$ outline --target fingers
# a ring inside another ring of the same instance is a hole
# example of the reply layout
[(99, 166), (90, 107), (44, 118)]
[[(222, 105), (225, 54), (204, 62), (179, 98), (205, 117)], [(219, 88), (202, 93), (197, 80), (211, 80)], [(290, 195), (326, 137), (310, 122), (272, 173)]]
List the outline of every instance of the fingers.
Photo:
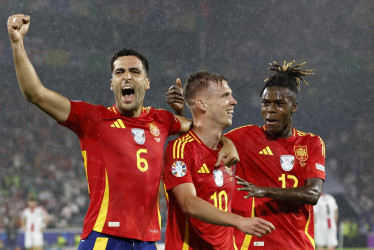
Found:
[(176, 81), (176, 86), (181, 89), (182, 89), (182, 84), (180, 78), (177, 78)]
[(270, 234), (271, 230), (275, 230), (275, 226), (270, 222), (264, 219), (260, 218), (257, 217), (258, 223), (259, 223), (259, 227), (269, 232)]
[(260, 218), (256, 218), (257, 222), (256, 224), (256, 228), (254, 229), (253, 234), (254, 235), (258, 237), (262, 237), (264, 235), (269, 234), (275, 229), (274, 225), (270, 222)]
[(217, 167), (223, 163), (223, 156), (224, 158), (223, 153), (222, 155), (219, 151), (218, 155), (215, 165), (215, 167)]
[(14, 29), (20, 29), (23, 24), (28, 24), (30, 21), (30, 16), (21, 14), (15, 14), (17, 15), (13, 15), (8, 18), (8, 26), (12, 27)]
[(236, 175), (235, 177), (237, 177), (235, 178), (242, 182), (245, 182), (245, 180), (240, 177)]

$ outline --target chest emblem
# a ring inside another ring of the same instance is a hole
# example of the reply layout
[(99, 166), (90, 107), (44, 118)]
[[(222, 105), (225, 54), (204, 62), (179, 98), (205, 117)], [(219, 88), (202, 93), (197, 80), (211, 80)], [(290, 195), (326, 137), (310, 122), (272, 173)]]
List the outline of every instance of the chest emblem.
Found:
[(142, 145), (145, 143), (145, 133), (143, 129), (136, 128), (132, 128), (134, 129), (131, 129), (132, 133), (134, 139), (137, 144)]
[(294, 146), (294, 152), (295, 156), (298, 160), (303, 162), (307, 161), (308, 157), (307, 146)]
[(213, 173), (213, 175), (216, 185), (219, 187), (223, 186), (223, 174), (222, 170), (214, 170)]
[(293, 166), (294, 166), (294, 162), (295, 160), (293, 155), (281, 155), (280, 160), (281, 165), (283, 170), (288, 171), (292, 170)]
[(153, 121), (152, 123), (150, 123), (148, 124), (150, 128), (150, 133), (154, 136), (158, 137), (160, 135), (160, 131), (157, 126)]
[(172, 165), (172, 171), (173, 175), (177, 177), (181, 177), (185, 176), (186, 172), (187, 174), (187, 169), (186, 164), (182, 161), (175, 161)]

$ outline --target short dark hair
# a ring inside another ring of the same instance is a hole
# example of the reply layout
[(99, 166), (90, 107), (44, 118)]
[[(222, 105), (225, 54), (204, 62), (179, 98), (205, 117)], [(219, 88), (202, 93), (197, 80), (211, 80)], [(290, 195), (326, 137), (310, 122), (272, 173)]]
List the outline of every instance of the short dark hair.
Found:
[(141, 61), (143, 65), (146, 70), (147, 75), (149, 71), (149, 69), (148, 60), (143, 55), (136, 51), (131, 49), (123, 48), (114, 53), (114, 54), (111, 59), (111, 70), (113, 73), (114, 67), (114, 63), (117, 59), (118, 58), (124, 56), (135, 56)]
[(314, 69), (304, 70), (297, 69), (302, 65), (306, 64), (306, 61), (293, 67), (290, 67), (296, 62), (294, 60), (288, 63), (285, 60), (282, 67), (276, 62), (269, 63), (270, 67), (268, 69), (277, 73), (265, 79), (266, 83), (260, 94), (260, 98), (261, 97), (265, 89), (269, 87), (275, 86), (288, 88), (290, 90), (296, 95), (298, 90), (300, 91), (300, 81), (303, 81), (306, 85), (310, 85), (302, 77), (314, 74)]
[(207, 71), (199, 71), (189, 76), (188, 80), (187, 78), (187, 81), (184, 87), (184, 97), (187, 103), (188, 104), (191, 99), (199, 92), (208, 88), (209, 86), (209, 82), (222, 83), (223, 81), (227, 81), (228, 80), (224, 77), (220, 75), (215, 73), (211, 73)]

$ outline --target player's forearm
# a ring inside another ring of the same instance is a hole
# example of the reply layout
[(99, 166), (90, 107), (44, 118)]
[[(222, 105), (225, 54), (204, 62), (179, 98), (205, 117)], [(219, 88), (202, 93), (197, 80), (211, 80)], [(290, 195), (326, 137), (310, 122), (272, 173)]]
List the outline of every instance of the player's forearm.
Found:
[(34, 68), (28, 58), (23, 44), (23, 40), (18, 41), (20, 42), (12, 43), (12, 47), (13, 55), (15, 66), (17, 78), (21, 89), (26, 99), (30, 102), (35, 103), (38, 98), (38, 95), (43, 87), (36, 73)]
[(192, 129), (193, 124), (191, 119), (186, 118), (181, 116), (175, 115), (175, 116), (179, 121), (181, 124), (180, 134), (181, 132), (182, 134), (187, 132), (191, 129)]
[(320, 194), (318, 188), (314, 187), (305, 187), (287, 188), (265, 187), (264, 186), (265, 197), (271, 198), (277, 200), (289, 201), (294, 203), (301, 204), (309, 204), (313, 205), (317, 204)]
[(187, 215), (196, 218), (207, 223), (223, 226), (234, 226), (234, 227), (238, 224), (237, 222), (241, 217), (237, 215), (223, 211), (217, 208), (211, 204), (204, 200), (200, 198), (195, 196), (194, 198), (189, 199), (189, 202), (181, 210)]

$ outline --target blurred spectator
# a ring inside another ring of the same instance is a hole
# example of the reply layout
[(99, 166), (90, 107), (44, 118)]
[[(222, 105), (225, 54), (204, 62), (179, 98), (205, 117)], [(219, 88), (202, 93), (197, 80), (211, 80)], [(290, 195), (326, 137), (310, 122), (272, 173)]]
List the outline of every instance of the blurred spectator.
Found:
[(27, 207), (23, 211), (21, 217), (21, 226), (25, 232), (25, 239), (24, 244), (26, 249), (39, 250), (43, 250), (44, 241), (43, 232), (45, 229), (49, 220), (49, 216), (45, 209), (41, 206), (38, 206), (38, 202), (37, 202), (36, 198), (30, 195), (27, 202)]
[(314, 206), (315, 233), (315, 244), (317, 250), (324, 250), (322, 249), (331, 250), (335, 250), (335, 248), (338, 244), (337, 236), (338, 230), (338, 216), (339, 218), (338, 206), (334, 197), (330, 194), (322, 193), (318, 201), (317, 205)]

